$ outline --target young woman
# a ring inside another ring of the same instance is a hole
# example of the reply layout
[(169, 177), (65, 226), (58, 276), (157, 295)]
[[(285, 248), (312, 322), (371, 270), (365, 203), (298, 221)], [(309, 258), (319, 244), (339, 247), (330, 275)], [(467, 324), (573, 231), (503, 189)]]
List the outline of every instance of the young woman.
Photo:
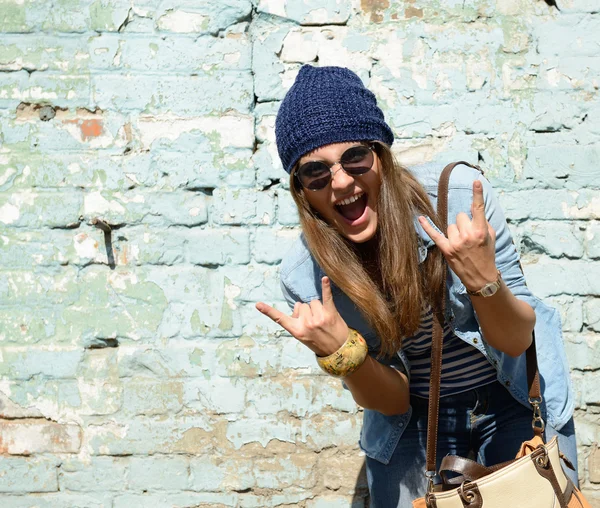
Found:
[[(485, 466), (513, 459), (521, 443), (532, 438), (532, 411), (527, 395), (525, 351), (530, 344), (534, 328), (542, 384), (547, 440), (557, 434), (561, 451), (576, 465), (576, 447), (572, 415), (574, 406), (558, 315), (529, 292), (520, 269), (519, 262), (502, 210), (489, 184), (477, 170), (461, 165), (453, 171), (449, 188), (449, 225), (447, 237), (440, 233), (435, 211), (438, 179), (443, 167), (429, 164), (409, 171), (396, 163), (390, 150), (394, 137), (372, 93), (365, 88), (358, 76), (346, 68), (304, 66), (282, 103), (276, 121), (277, 147), (285, 170), (290, 174), (290, 188), (299, 212), (302, 234), (281, 265), (282, 291), (293, 310), (291, 317), (261, 302), (256, 307), (314, 352), (325, 371), (341, 378), (365, 413), (359, 446), (365, 452), (372, 507), (405, 507), (426, 492), (425, 463), (428, 394), (433, 310), (446, 297), (437, 462), (447, 453), (473, 457)], [(447, 294), (441, 295), (442, 263), (448, 265)], [(567, 470), (576, 484), (576, 472)]]

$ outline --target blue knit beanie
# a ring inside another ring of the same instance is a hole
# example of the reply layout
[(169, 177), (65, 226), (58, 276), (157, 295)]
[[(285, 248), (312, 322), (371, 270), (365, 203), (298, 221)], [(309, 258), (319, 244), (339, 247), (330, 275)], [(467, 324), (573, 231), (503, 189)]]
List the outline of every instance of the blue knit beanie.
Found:
[(381, 141), (391, 146), (393, 142), (393, 133), (385, 121), (383, 113), (377, 105), (375, 95), (364, 86), (360, 78), (351, 70), (341, 67), (315, 67), (305, 64), (300, 70), (295, 82), (290, 89), (282, 102), (277, 115), (275, 128), (277, 148), (285, 170), (290, 174), (297, 161), (305, 154), (324, 145), (338, 142), (361, 141)]

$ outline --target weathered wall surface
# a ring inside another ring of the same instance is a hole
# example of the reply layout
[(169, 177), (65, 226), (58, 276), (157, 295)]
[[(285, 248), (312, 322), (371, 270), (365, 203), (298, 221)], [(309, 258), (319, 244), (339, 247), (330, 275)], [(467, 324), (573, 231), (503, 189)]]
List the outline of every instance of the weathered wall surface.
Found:
[(0, 0), (0, 504), (12, 507), (306, 506), (363, 506), (366, 494), (357, 445), (361, 414), (339, 383), (320, 374), (311, 354), (253, 309), (261, 299), (284, 307), (278, 288), (278, 262), (297, 232), (296, 216), (273, 142), (274, 112), (302, 63), (348, 65), (375, 91), (397, 136), (396, 150), (404, 163), (462, 158), (482, 164), (499, 192), (524, 257), (528, 279), (535, 293), (560, 307), (576, 390), (581, 477), (584, 490), (600, 507), (600, 452), (598, 446), (600, 411), (600, 17), (597, 0), (558, 0), (560, 11), (540, 0), (324, 0), (163, 0)]

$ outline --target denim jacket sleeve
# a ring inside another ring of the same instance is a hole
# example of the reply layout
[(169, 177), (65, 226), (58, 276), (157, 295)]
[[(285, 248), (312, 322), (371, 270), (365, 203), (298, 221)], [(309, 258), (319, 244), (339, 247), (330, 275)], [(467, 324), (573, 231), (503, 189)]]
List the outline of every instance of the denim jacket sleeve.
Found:
[[(483, 176), (478, 176), (484, 185), (484, 196), (488, 221), (496, 232), (496, 263), (506, 284), (517, 298), (528, 303), (536, 313), (536, 323), (534, 331), (536, 352), (542, 387), (544, 415), (550, 425), (559, 429), (570, 419), (574, 409), (574, 403), (569, 368), (564, 350), (561, 319), (557, 310), (549, 306), (533, 295), (527, 286), (518, 255), (506, 222), (503, 211), (491, 186)], [(526, 374), (526, 354), (514, 358), (502, 353), (486, 344), (491, 362), (497, 362), (500, 375), (515, 397), (523, 402), (529, 399)]]
[[(454, 171), (451, 180), (449, 206), (449, 223), (453, 222), (460, 210), (469, 214), (472, 200), (472, 183), (476, 178), (483, 183), (486, 218), (496, 233), (496, 264), (507, 286), (517, 298), (530, 304), (536, 315), (535, 344), (542, 387), (544, 413), (548, 423), (559, 430), (569, 420), (573, 412), (574, 404), (568, 364), (564, 350), (562, 334), (562, 326), (558, 312), (533, 295), (527, 285), (521, 268), (519, 255), (514, 244), (505, 216), (497, 196), (488, 180), (479, 172), (465, 166), (458, 166)], [(495, 349), (485, 342), (469, 297), (464, 286), (453, 273), (449, 296), (454, 319), (453, 326), (456, 334), (482, 351), (498, 371), (498, 380), (503, 383), (517, 400), (529, 407), (528, 398), (526, 354), (513, 358)], [(475, 341), (479, 337), (483, 339), (482, 344)]]
[(283, 296), (291, 310), (293, 310), (295, 303), (301, 301), (300, 297), (292, 292), (292, 290), (284, 283), (283, 279), (280, 279), (280, 286)]

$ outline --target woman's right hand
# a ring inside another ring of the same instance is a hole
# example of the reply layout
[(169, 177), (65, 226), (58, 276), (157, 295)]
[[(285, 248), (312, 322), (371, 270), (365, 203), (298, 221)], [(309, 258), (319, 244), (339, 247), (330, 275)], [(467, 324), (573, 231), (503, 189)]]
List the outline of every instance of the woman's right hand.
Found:
[(319, 356), (327, 356), (338, 350), (345, 342), (348, 336), (348, 326), (338, 312), (333, 301), (329, 277), (322, 277), (322, 303), (318, 300), (313, 300), (309, 304), (296, 302), (291, 317), (262, 302), (256, 303), (256, 308), (281, 326), (298, 340)]

